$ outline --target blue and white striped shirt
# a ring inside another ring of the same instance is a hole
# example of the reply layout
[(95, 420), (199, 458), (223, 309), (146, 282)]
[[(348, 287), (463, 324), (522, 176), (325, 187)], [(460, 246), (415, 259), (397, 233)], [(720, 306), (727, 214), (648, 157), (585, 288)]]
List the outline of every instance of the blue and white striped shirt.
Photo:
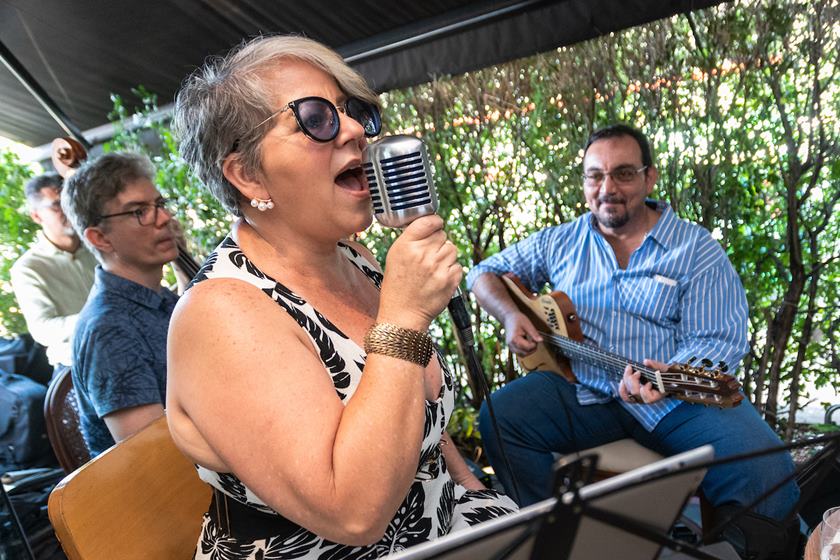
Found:
[[(722, 248), (704, 228), (678, 218), (666, 203), (649, 201), (662, 213), (659, 220), (630, 258), (626, 269), (619, 268), (614, 252), (588, 213), (571, 222), (542, 230), (479, 263), (468, 275), (467, 284), (470, 289), (480, 274), (513, 272), (533, 292), (540, 292), (546, 283), (568, 295), (575, 304), (585, 338), (600, 347), (637, 362), (647, 358), (669, 363), (682, 363), (694, 356), (728, 363), (731, 374), (749, 350), (747, 338), (747, 302), (741, 282)], [(570, 363), (580, 383), (577, 388), (578, 400), (581, 405), (607, 402), (618, 395), (618, 380), (596, 367), (574, 360)], [(682, 402), (672, 397), (653, 404), (641, 406), (620, 402), (648, 431), (652, 431), (662, 418)]]

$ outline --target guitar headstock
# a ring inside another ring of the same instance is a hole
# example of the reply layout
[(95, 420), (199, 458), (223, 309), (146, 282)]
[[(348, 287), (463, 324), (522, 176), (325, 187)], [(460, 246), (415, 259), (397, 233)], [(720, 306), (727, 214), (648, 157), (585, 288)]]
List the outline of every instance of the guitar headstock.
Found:
[(690, 363), (673, 365), (667, 372), (661, 373), (663, 383), (667, 391), (677, 398), (689, 402), (726, 408), (738, 406), (744, 397), (740, 391), (741, 385), (734, 377), (726, 373), (726, 366), (721, 364), (713, 368), (708, 367), (708, 362), (702, 366), (695, 366)]

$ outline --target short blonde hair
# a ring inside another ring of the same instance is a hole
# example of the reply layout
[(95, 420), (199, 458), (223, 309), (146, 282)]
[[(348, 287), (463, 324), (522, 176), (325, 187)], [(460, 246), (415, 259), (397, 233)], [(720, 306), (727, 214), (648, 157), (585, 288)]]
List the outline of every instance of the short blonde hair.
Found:
[(225, 56), (212, 58), (185, 80), (177, 96), (175, 106), (175, 129), (180, 141), (180, 152), (196, 174), (228, 211), (238, 216), (242, 215), (240, 207), (242, 200), (239, 192), (225, 177), (222, 171), (223, 160), (235, 149), (239, 154), (245, 172), (256, 176), (260, 168), (261, 154), (261, 141), (270, 129), (268, 123), (258, 126), (265, 118), (276, 110), (271, 93), (264, 84), (265, 71), (287, 60), (303, 61), (317, 67), (333, 77), (345, 95), (359, 98), (379, 106), (378, 98), (359, 73), (347, 65), (338, 53), (318, 42), (299, 36), (282, 35), (256, 38), (241, 44)]

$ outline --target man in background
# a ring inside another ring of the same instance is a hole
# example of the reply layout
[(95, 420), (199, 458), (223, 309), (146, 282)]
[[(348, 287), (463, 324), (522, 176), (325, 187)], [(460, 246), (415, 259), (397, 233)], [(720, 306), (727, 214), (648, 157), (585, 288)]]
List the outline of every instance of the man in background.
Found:
[(82, 432), (93, 456), (147, 426), (164, 412), (166, 381), (166, 342), (169, 320), (177, 299), (176, 295), (161, 285), (163, 265), (178, 256), (172, 213), (154, 183), (155, 170), (147, 157), (136, 154), (110, 153), (84, 165), (67, 181), (62, 196), (62, 205), (75, 229), (99, 261), (91, 294), (79, 317), (73, 343), (73, 382), (79, 402)]
[[(667, 203), (650, 199), (659, 176), (646, 137), (636, 129), (619, 123), (593, 132), (583, 152), (583, 194), (590, 212), (571, 222), (544, 229), (481, 262), (468, 274), (467, 283), (481, 306), (503, 324), (508, 345), (519, 357), (531, 354), (544, 339), (532, 322), (516, 305), (498, 277), (512, 271), (530, 291), (539, 292), (546, 283), (572, 297), (586, 342), (658, 371), (668, 371), (668, 364), (684, 363), (694, 356), (727, 363), (734, 371), (749, 349), (747, 334), (747, 303), (742, 283), (723, 250), (706, 229), (678, 218)], [(500, 432), (521, 492), (522, 506), (550, 496), (553, 453), (567, 454), (629, 437), (666, 457), (707, 444), (714, 446), (716, 459), (777, 446), (782, 443), (749, 402), (723, 409), (685, 402), (663, 394), (628, 365), (622, 377), (610, 375), (605, 367), (573, 359), (570, 363), (579, 383), (573, 385), (555, 373), (538, 370), (514, 381), (492, 395)], [(796, 503), (800, 491), (791, 480), (728, 525), (725, 535), (745, 557), (784, 560), (793, 557), (798, 535), (798, 520), (781, 524)], [(789, 453), (778, 454), (711, 467), (701, 486), (716, 511), (716, 522), (722, 522), (757, 499), (795, 471)], [(500, 460), (499, 443), (489, 425), (487, 408), (481, 408), (480, 421), (483, 440), (491, 462), (507, 488), (512, 477)]]
[(79, 312), (84, 305), (93, 284), (96, 259), (83, 245), (65, 216), (60, 204), (62, 179), (58, 174), (50, 173), (32, 178), (25, 186), (25, 194), (31, 217), (41, 228), (34, 243), (11, 267), (11, 284), (28, 329), (34, 340), (46, 347), (48, 360), (55, 368), (72, 365), (72, 336)]

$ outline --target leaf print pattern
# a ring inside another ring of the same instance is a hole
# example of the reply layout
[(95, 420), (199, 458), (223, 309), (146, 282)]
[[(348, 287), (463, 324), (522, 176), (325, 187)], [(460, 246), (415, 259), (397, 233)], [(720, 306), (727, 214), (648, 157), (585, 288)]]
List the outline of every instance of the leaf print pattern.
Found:
[(314, 312), (318, 320), (323, 326), (337, 335), (343, 338), (347, 339), (348, 337), (330, 321), (316, 310)]
[(231, 473), (214, 473), (214, 477), (217, 483), (219, 490), (230, 498), (264, 512), (274, 514), (273, 510), (263, 504), (254, 502), (249, 500), (246, 487), (237, 476)]
[(242, 503), (247, 503), (246, 490), (244, 484), (234, 475), (230, 473), (217, 473), (219, 483), (223, 492), (234, 499)]
[(511, 509), (501, 506), (491, 506), (487, 507), (478, 507), (469, 512), (465, 512), (464, 516), (468, 524), (472, 526), (482, 522), (504, 516), (513, 512)]
[(266, 277), (244, 254), (241, 250), (234, 250), (229, 255), (230, 261), (238, 268), (245, 268), (249, 274), (261, 279), (265, 279)]
[(320, 537), (305, 529), (301, 528), (286, 539), (276, 538), (271, 538), (267, 540), (264, 550), (260, 551), (262, 560), (289, 560), (306, 557), (311, 551), (317, 548), (321, 541)]
[(350, 260), (355, 264), (355, 259), (357, 259), (361, 256), (359, 252), (355, 250), (352, 246), (342, 242), (338, 242), (338, 246), (342, 248), (347, 252), (354, 258)]
[(458, 500), (458, 504), (468, 503), (477, 499), (493, 499), (498, 498), (500, 494), (496, 491), (492, 489), (484, 489), (482, 490), (470, 490), (465, 492), (463, 496)]
[(282, 284), (275, 281), (275, 285), (274, 288), (282, 297), (299, 306), (303, 306), (306, 302), (306, 301)]
[(442, 455), (441, 453), (440, 444), (435, 444), (421, 450), (421, 453), (415, 480), (423, 481), (435, 479), (439, 476)]
[(365, 265), (360, 265), (359, 267), (373, 282), (376, 287), (381, 290), (381, 287), (383, 279), (383, 274), (376, 270), (374, 270), (369, 267)]
[[(450, 391), (454, 390), (453, 379), (451, 373), (447, 367), (441, 367), (442, 374), (443, 380), (443, 384), (446, 391)], [(441, 364), (445, 364), (444, 358), (439, 349), (437, 351), (438, 359)]]
[(440, 500), (437, 508), (438, 526), (438, 536), (442, 536), (448, 534), (454, 510), (454, 482), (450, 479), (446, 481), (442, 490)]
[(343, 400), (348, 396), (341, 390), (347, 388), (350, 384), (350, 375), (346, 370), (346, 363), (337, 351), (330, 337), (309, 317), (305, 317), (306, 321), (305, 327), (315, 342), (318, 349), (321, 360), (332, 378), (335, 389), (340, 398)]
[(217, 526), (205, 514), (205, 518), (198, 546), (196, 552), (200, 550), (204, 558), (211, 560), (238, 560), (247, 558), (256, 550), (256, 545), (252, 543), (240, 542), (236, 539), (223, 534), (219, 527)]
[(340, 544), (325, 540), (322, 546), (327, 549), (317, 556), (318, 560), (365, 560), (379, 558), (380, 556), (375, 547), (353, 547)]
[(375, 545), (381, 551), (383, 543), (388, 545), (387, 555), (403, 550), (408, 547), (429, 540), (431, 529), (431, 518), (423, 516), (424, 512), (425, 493), (423, 489), (423, 484), (419, 482), (414, 482), (406, 499), (401, 505), (393, 519), (386, 530), (383, 540)]
[(383, 274), (377, 270), (370, 267), (365, 258), (361, 256), (359, 252), (354, 249), (350, 246), (340, 242), (337, 244), (353, 257), (350, 259), (351, 263), (364, 273), (374, 284), (376, 288), (381, 290), (381, 286), (383, 278)]
[[(430, 436), (432, 432), (432, 428), (435, 423), (433, 419), (433, 414), (436, 419), (436, 407), (430, 406), (427, 405), (425, 409), (424, 424), (424, 432), (423, 438), (424, 440)], [(434, 413), (431, 409), (435, 409)]]
[(218, 253), (214, 252), (207, 259), (199, 270), (195, 277), (191, 280), (186, 289), (188, 290), (197, 283), (207, 279), (207, 272), (213, 269), (215, 264), (218, 257)]
[[(492, 491), (472, 492), (455, 485), (450, 476), (440, 446), (440, 440), (454, 403), (454, 384), (452, 376), (438, 352), (442, 374), (441, 392), (437, 401), (426, 402), (423, 439), (416, 477), (408, 494), (393, 517), (380, 541), (370, 546), (349, 546), (327, 540), (301, 527), (288, 537), (280, 536), (253, 541), (240, 541), (222, 534), (206, 515), (195, 556), (199, 560), (365, 560), (379, 558), (447, 533), (455, 526), (463, 527), (513, 510), (494, 503), (498, 495)], [(228, 236), (202, 266), (201, 276), (192, 283), (217, 278), (238, 278), (250, 282), (277, 303), (310, 336), (327, 373), (331, 376), (337, 395), (345, 402), (352, 398), (364, 370), (365, 353), (326, 317), (281, 283), (262, 273)], [(233, 474), (213, 472), (198, 466), (202, 479), (232, 498), (262, 511), (274, 512)], [(356, 250), (340, 243), (340, 247), (349, 260), (379, 287), (383, 276)]]

